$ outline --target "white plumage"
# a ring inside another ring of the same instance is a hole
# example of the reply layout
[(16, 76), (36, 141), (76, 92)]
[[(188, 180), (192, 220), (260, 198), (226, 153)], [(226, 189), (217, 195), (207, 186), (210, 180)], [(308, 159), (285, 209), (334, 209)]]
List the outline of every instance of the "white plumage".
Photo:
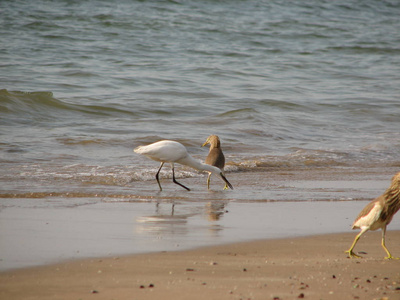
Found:
[(186, 149), (181, 143), (174, 141), (164, 140), (152, 144), (138, 147), (134, 149), (134, 152), (144, 155), (153, 160), (161, 162), (179, 162), (179, 160), (184, 159), (188, 154)]
[(159, 174), (161, 169), (166, 162), (170, 163), (171, 165), (173, 176), (173, 182), (179, 185), (188, 190), (191, 190), (180, 183), (176, 181), (174, 171), (174, 163), (177, 163), (191, 167), (200, 171), (207, 171), (212, 173), (223, 180), (232, 190), (233, 188), (232, 186), (225, 177), (223, 173), (219, 168), (202, 163), (194, 159), (187, 151), (184, 145), (178, 142), (170, 140), (163, 140), (144, 146), (140, 146), (134, 149), (134, 152), (139, 154), (144, 155), (151, 159), (156, 161), (161, 162), (160, 168), (156, 174), (156, 178), (161, 191), (162, 189), (159, 179)]

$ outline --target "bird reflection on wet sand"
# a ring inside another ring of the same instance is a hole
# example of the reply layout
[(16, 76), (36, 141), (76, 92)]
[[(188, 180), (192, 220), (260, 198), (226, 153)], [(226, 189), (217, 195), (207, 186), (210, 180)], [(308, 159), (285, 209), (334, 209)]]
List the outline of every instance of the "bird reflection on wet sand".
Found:
[[(154, 214), (140, 217), (136, 220), (137, 225), (135, 231), (143, 233), (150, 233), (158, 235), (166, 235), (185, 234), (189, 233), (188, 228), (188, 222), (195, 222), (197, 227), (200, 229), (202, 227), (208, 231), (218, 231), (222, 229), (218, 221), (220, 221), (223, 216), (227, 211), (225, 208), (226, 204), (225, 202), (217, 201), (211, 201), (194, 209), (191, 207), (182, 206), (169, 203), (157, 203)], [(204, 219), (208, 221), (204, 224)], [(200, 230), (196, 233), (199, 234)]]

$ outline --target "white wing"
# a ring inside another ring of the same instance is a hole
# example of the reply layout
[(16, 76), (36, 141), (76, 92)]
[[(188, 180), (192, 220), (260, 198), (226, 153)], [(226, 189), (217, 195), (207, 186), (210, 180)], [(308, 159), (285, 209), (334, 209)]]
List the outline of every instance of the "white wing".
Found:
[(371, 209), (369, 213), (361, 217), (353, 224), (353, 228), (363, 228), (367, 227), (371, 230), (375, 230), (379, 228), (383, 225), (379, 222), (377, 222), (379, 219), (381, 212), (382, 209), (380, 204), (378, 203), (380, 202), (376, 202), (372, 209)]

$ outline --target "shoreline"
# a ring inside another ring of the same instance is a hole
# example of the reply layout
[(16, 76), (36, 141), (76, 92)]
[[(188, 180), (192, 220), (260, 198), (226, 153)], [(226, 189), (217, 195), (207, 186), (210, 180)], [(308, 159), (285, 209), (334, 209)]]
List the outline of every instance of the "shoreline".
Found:
[[(154, 253), (75, 260), (43, 266), (0, 272), (0, 295), (2, 299), (178, 299), (340, 299), (398, 299), (400, 295), (400, 260), (384, 260), (385, 253), (380, 244), (381, 232), (368, 232), (360, 240), (355, 250), (362, 253), (363, 259), (349, 259), (345, 253), (358, 231), (348, 233), (340, 233), (278, 239), (272, 239), (205, 247), (182, 251), (165, 251)], [(387, 246), (394, 256), (400, 257), (400, 230), (387, 230)]]
[[(129, 197), (73, 197), (3, 198), (0, 219), (0, 271), (43, 265), (68, 260), (167, 251), (186, 250), (201, 247), (259, 240), (349, 232), (354, 219), (364, 206), (375, 197), (380, 195), (388, 186), (391, 176), (379, 173), (361, 173), (357, 170), (331, 170), (321, 169), (307, 173), (296, 171), (291, 172), (273, 171), (265, 173), (230, 173), (229, 180), (235, 183), (235, 190), (226, 192), (219, 181), (212, 182), (212, 191), (205, 190), (205, 177), (188, 178), (184, 183), (194, 189), (190, 192), (179, 190), (175, 184), (166, 179), (165, 190), (161, 193), (154, 191), (156, 183), (152, 181), (136, 182), (122, 190), (131, 193)], [(400, 218), (395, 216), (388, 229), (400, 231)]]

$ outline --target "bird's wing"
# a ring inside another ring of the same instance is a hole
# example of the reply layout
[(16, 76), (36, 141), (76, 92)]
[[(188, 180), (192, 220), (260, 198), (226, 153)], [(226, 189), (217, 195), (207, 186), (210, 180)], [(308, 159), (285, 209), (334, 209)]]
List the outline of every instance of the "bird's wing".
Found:
[(353, 229), (358, 228), (366, 227), (370, 227), (378, 221), (382, 211), (382, 207), (380, 201), (380, 197), (379, 197), (367, 204), (364, 208), (359, 214), (353, 224)]

